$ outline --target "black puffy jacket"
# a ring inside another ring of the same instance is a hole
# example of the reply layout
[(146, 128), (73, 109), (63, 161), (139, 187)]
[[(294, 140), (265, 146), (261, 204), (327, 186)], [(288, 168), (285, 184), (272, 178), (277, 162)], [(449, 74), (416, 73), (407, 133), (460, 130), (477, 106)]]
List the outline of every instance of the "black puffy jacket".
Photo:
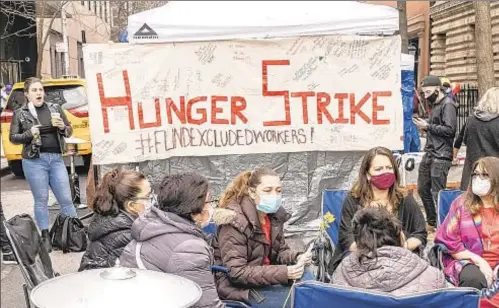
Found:
[(131, 231), (132, 224), (137, 217), (122, 211), (116, 216), (103, 216), (95, 213), (92, 221), (89, 226), (88, 233), (90, 244), (87, 248), (82, 258), (79, 271), (100, 268), (105, 268), (114, 266), (116, 261), (120, 256), (126, 245), (132, 240)]

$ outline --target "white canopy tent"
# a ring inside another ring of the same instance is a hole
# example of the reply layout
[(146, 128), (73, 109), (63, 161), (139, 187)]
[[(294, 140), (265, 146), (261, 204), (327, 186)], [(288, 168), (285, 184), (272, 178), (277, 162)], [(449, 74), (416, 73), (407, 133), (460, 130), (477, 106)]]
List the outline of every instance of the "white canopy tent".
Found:
[(258, 38), (283, 37), (309, 35), (346, 34), (361, 35), (391, 35), (398, 30), (398, 10), (387, 6), (366, 4), (354, 1), (172, 1), (164, 6), (132, 15), (128, 19), (128, 39), (130, 43), (153, 43), (199, 41)]

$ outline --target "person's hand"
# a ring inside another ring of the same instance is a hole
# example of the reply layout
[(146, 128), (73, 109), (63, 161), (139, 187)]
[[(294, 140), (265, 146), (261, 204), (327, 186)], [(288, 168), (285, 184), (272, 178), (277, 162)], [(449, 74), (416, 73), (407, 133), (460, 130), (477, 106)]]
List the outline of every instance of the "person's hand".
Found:
[(487, 283), (488, 286), (491, 286), (494, 280), (494, 272), (488, 263), (488, 262), (483, 259), (482, 259), (475, 265), (477, 265), (484, 276), (485, 276)]
[(400, 237), (401, 243), (403, 247), (404, 248), (408, 249), (407, 243), (407, 239), (404, 232), (402, 230), (400, 233)]
[(33, 136), (39, 135), (40, 133), (39, 129), (39, 125), (34, 125), (36, 126), (32, 126), (30, 130)]
[(413, 121), (415, 125), (416, 125), (419, 130), (423, 130), (427, 128), (428, 124), (424, 119), (418, 118), (413, 118)]
[(296, 261), (298, 265), (299, 264), (302, 264), (306, 266), (310, 265), (312, 261), (312, 253), (309, 251), (308, 251), (304, 253), (299, 255)]
[(459, 162), (457, 158), (458, 153), (459, 149), (454, 148), (453, 151), (453, 156), (452, 165), (458, 165), (458, 161)]
[(287, 276), (289, 280), (297, 280), (301, 278), (302, 278), (304, 271), (305, 267), (304, 264), (300, 263), (297, 264), (292, 266), (287, 266)]
[(61, 130), (65, 129), (66, 126), (65, 125), (62, 119), (58, 118), (54, 118), (52, 121), (52, 125), (60, 129)]

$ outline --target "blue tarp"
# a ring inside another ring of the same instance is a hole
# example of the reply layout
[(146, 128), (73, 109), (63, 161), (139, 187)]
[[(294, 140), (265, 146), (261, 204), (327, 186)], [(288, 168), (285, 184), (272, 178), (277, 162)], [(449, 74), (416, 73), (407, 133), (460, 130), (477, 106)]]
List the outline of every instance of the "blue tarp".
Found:
[(402, 80), (401, 87), (402, 96), (404, 119), (404, 152), (407, 153), (420, 152), (420, 140), (418, 131), (415, 125), (412, 120), (413, 111), (414, 89), (414, 70), (402, 70)]
[(121, 29), (119, 36), (119, 42), (122, 43), (128, 43), (128, 32), (126, 28), (122, 30)]

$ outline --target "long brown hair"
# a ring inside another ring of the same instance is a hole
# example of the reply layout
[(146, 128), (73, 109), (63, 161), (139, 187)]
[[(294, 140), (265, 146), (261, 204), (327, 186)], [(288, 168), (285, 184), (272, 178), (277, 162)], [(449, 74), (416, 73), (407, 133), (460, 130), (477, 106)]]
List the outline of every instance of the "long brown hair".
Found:
[(374, 158), (378, 155), (382, 155), (388, 157), (392, 165), (396, 180), (392, 187), (389, 190), (389, 201), (392, 206), (394, 212), (398, 211), (398, 206), (401, 200), (406, 196), (406, 190), (399, 186), (400, 180), (400, 174), (395, 160), (390, 150), (384, 147), (376, 147), (369, 150), (364, 156), (359, 170), (359, 174), (356, 182), (353, 186), (350, 192), (352, 196), (360, 199), (361, 206), (368, 206), (373, 200), (373, 193), (372, 188), (367, 176)]
[(273, 170), (269, 168), (258, 168), (252, 171), (245, 171), (239, 174), (232, 182), (222, 194), (219, 201), (219, 207), (225, 207), (232, 201), (238, 201), (249, 194), (248, 188), (256, 188), (261, 182), (262, 176), (277, 176), (277, 173)]
[(126, 202), (134, 199), (141, 191), (141, 182), (147, 178), (142, 173), (132, 170), (125, 170), (113, 169), (105, 174), (101, 183), (97, 188), (92, 208), (97, 213), (104, 216), (114, 216), (118, 215), (119, 211), (125, 209)]
[(464, 205), (469, 212), (473, 214), (477, 214), (483, 206), (483, 202), (482, 202), (480, 197), (476, 195), (472, 192), (472, 184), (474, 171), (475, 171), (479, 165), (482, 171), (488, 173), (491, 184), (491, 191), (488, 193), (493, 197), (493, 201), (496, 206), (496, 211), (499, 211), (499, 158), (490, 156), (482, 158), (475, 162), (471, 170), (470, 179), (468, 187), (463, 197)]

